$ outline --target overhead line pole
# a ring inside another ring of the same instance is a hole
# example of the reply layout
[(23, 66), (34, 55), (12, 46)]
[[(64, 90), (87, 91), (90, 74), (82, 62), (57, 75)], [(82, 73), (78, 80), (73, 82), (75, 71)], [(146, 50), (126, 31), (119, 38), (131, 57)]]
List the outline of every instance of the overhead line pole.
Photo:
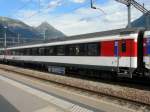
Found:
[(134, 0), (114, 0), (121, 3), (127, 5), (128, 9), (128, 27), (133, 27), (129, 25), (131, 25), (131, 5), (133, 5), (133, 6), (144, 14), (146, 14), (146, 23), (147, 27), (146, 25), (147, 29), (149, 26), (149, 19), (150, 11), (145, 8), (145, 7)]
[(131, 4), (129, 4), (127, 5), (128, 11), (128, 26), (126, 27), (131, 28), (132, 27), (131, 22)]
[(132, 27), (131, 22), (131, 0), (114, 0), (121, 3), (127, 6), (128, 12), (128, 23), (127, 27), (130, 28)]
[(39, 0), (39, 7), (38, 5), (39, 9), (39, 14), (41, 10), (41, 0)]

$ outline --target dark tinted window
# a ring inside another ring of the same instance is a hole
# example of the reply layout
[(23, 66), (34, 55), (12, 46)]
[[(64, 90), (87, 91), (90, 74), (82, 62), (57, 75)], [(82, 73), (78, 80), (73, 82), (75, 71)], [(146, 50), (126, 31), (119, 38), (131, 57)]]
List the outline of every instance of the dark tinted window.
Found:
[(55, 47), (57, 48), (57, 56), (64, 56), (65, 54), (65, 46), (59, 46)]
[(75, 45), (69, 45), (68, 48), (69, 46), (68, 50), (69, 48), (68, 53), (70, 56), (75, 56), (76, 54), (76, 50)]
[(69, 46), (69, 50), (68, 51), (70, 56), (85, 56), (87, 54), (86, 51), (87, 47), (86, 49), (86, 44), (74, 44), (76, 45), (71, 45)]
[(79, 44), (78, 47), (79, 48), (78, 51), (79, 52), (78, 55), (81, 56), (85, 56), (87, 53), (87, 49), (86, 44)]
[(55, 51), (56, 51), (54, 46), (50, 46), (52, 47), (46, 47), (46, 51), (45, 51), (47, 56), (51, 56), (56, 55)]
[(122, 52), (126, 52), (126, 40), (123, 40), (122, 43)]
[(19, 55), (24, 55), (24, 50), (22, 49), (19, 50)]
[(2, 51), (0, 51), (0, 55), (3, 55), (5, 53)]
[(30, 48), (27, 48), (26, 51), (26, 55), (29, 55), (27, 56), (31, 55), (31, 51), (32, 52)]
[(15, 50), (15, 55), (19, 55), (19, 51), (17, 50)]
[(84, 44), (80, 44), (68, 45), (54, 46), (46, 47), (30, 48), (26, 48), (22, 49), (14, 50), (11, 51), (12, 55), (24, 55), (31, 56), (29, 55), (36, 56), (99, 56), (100, 54), (100, 43), (88, 43)]
[(32, 48), (31, 54), (35, 56), (39, 55), (38, 54), (38, 48)]
[(38, 49), (39, 53), (37, 53), (41, 56), (45, 55), (45, 48), (40, 48)]
[(90, 43), (88, 44), (87, 45), (87, 55), (90, 56), (99, 56), (100, 54), (100, 43)]
[(12, 55), (15, 55), (15, 51), (13, 49), (11, 52)]

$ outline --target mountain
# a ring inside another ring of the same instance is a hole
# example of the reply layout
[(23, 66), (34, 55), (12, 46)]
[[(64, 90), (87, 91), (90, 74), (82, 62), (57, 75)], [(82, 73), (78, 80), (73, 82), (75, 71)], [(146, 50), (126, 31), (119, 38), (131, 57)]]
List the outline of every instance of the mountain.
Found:
[(0, 17), (0, 25), (5, 27), (6, 26), (8, 31), (15, 33), (17, 36), (18, 32), (21, 36), (21, 37), (26, 38), (36, 38), (41, 36), (37, 33), (36, 29), (35, 29), (32, 27), (28, 25), (27, 25), (24, 23), (22, 21), (9, 18), (5, 17)]
[(147, 18), (147, 14), (145, 14), (143, 15), (134, 21), (133, 21), (131, 25), (133, 26), (131, 27), (147, 27), (147, 20), (148, 22), (148, 28), (150, 28), (150, 14)]
[[(46, 22), (44, 22), (40, 25), (37, 27), (32, 27), (19, 20), (13, 19), (6, 17), (1, 17), (0, 15), (0, 34), (1, 38), (4, 38), (4, 33), (7, 32), (7, 39), (13, 41), (11, 40), (15, 41), (17, 40), (18, 33), (20, 37), (20, 42), (22, 39), (22, 41), (29, 40), (27, 41), (35, 40), (33, 41), (39, 40), (43, 40), (44, 34), (45, 31), (45, 35), (46, 39), (50, 39), (58, 37), (63, 37), (66, 35), (64, 34)], [(24, 38), (26, 40), (23, 40)], [(16, 37), (16, 40), (15, 39)]]
[(46, 22), (42, 22), (44, 23), (40, 23), (42, 24), (37, 27), (36, 28), (39, 33), (45, 35), (46, 38), (55, 38), (64, 37), (65, 35), (61, 32), (56, 29), (48, 23)]

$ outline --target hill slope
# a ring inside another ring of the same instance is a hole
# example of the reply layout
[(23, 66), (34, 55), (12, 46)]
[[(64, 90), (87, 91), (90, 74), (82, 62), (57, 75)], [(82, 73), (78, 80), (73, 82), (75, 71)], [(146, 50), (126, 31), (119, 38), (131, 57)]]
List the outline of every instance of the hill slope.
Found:
[(18, 20), (13, 19), (5, 17), (0, 17), (0, 25), (3, 26), (7, 26), (7, 30), (14, 33), (15, 34), (19, 33), (21, 36), (26, 38), (39, 37), (39, 34), (37, 34), (37, 31), (33, 28)]
[(19, 37), (24, 38), (28, 38), (34, 40), (35, 38), (38, 39), (42, 39), (43, 37), (43, 31), (46, 30), (46, 37), (49, 39), (59, 37), (66, 36), (63, 33), (57, 30), (46, 22), (43, 23), (39, 26), (35, 28), (36, 27), (32, 27), (22, 22), (22, 21), (9, 18), (5, 17), (0, 17), (0, 21), (1, 33), (5, 31), (6, 29), (3, 27), (7, 27), (7, 31), (8, 35), (12, 36), (10, 35), (12, 34), (9, 34), (10, 31), (13, 35), (13, 36), (18, 34), (18, 32), (21, 36)]
[[(147, 27), (147, 17), (145, 13), (144, 15), (143, 15), (134, 21), (133, 21), (131, 25), (133, 26), (131, 27)], [(148, 17), (148, 28), (150, 28), (150, 14)]]
[(48, 23), (46, 22), (42, 22), (44, 23), (40, 23), (42, 24), (37, 27), (36, 28), (36, 29), (39, 33), (44, 35), (45, 32), (45, 37), (48, 38), (56, 38), (66, 36), (64, 34), (56, 29)]

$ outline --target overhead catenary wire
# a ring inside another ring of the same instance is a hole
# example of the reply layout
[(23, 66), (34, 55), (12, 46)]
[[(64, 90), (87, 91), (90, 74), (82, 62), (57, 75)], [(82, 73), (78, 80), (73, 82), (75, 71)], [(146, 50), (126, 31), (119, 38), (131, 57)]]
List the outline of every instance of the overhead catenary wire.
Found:
[[(44, 14), (42, 11), (38, 11), (34, 13), (26, 18), (25, 17), (26, 21), (28, 19), (30, 19), (35, 16), (41, 13)], [(90, 4), (88, 3), (86, 4), (85, 4), (70, 10), (69, 12), (79, 9), (88, 5)], [(51, 7), (48, 6), (44, 9), (49, 9)], [(54, 17), (59, 17), (60, 15), (56, 16)]]
[(19, 10), (24, 9), (26, 7), (31, 3), (32, 3), (32, 0), (27, 1), (29, 2), (23, 3), (25, 4), (16, 10)]
[[(32, 14), (26, 18), (24, 19), (29, 19), (40, 13), (41, 13), (41, 0), (38, 0), (38, 11)], [(29, 0), (31, 1), (33, 0)]]
[(38, 2), (39, 13), (41, 9), (41, 0), (38, 0), (39, 4)]
[[(39, 14), (45, 14), (41, 11), (38, 11), (34, 13), (26, 18), (25, 17), (26, 21), (28, 19), (33, 19), (31, 18)], [(68, 12), (74, 11), (87, 6), (90, 4), (90, 1), (85, 4), (75, 8), (72, 9)], [(96, 9), (100, 11), (104, 14), (106, 15), (106, 12), (102, 9), (98, 7)], [(44, 9), (49, 9), (51, 7), (48, 6)], [(93, 0), (93, 3), (96, 3), (96, 0)], [(59, 15), (57, 16), (55, 16), (55, 18), (61, 16)], [(41, 0), (39, 0), (39, 1), (40, 1)], [(41, 9), (41, 6), (40, 7)], [(46, 14), (47, 14), (47, 13), (46, 12)]]
[(100, 11), (104, 14), (106, 15), (106, 13), (102, 8), (94, 6), (94, 2), (96, 1), (92, 0), (91, 1), (91, 7), (92, 9), (96, 9)]
[[(17, 8), (13, 11), (13, 15), (17, 12), (23, 9), (29, 5), (29, 4), (33, 2), (33, 0), (28, 0), (28, 1), (24, 3), (21, 7)], [(11, 14), (10, 16), (12, 16)]]

